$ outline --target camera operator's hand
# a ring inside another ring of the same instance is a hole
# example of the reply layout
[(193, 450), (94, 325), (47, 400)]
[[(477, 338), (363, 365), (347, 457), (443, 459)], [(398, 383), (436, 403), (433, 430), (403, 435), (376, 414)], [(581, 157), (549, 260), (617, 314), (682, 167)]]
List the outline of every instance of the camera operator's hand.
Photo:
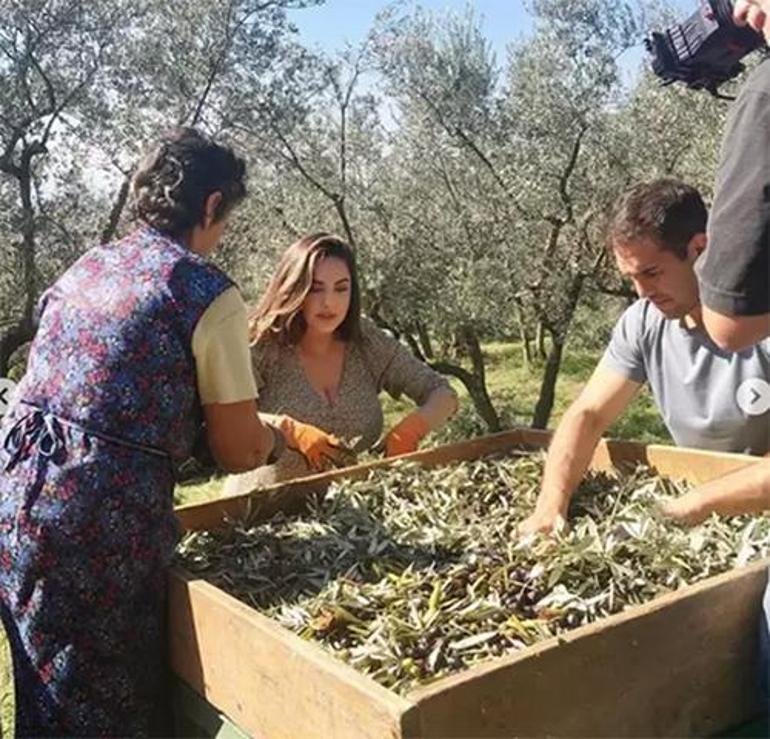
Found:
[(743, 26), (747, 25), (757, 31), (763, 34), (767, 42), (770, 43), (770, 0), (737, 0), (734, 9), (734, 19), (737, 25)]

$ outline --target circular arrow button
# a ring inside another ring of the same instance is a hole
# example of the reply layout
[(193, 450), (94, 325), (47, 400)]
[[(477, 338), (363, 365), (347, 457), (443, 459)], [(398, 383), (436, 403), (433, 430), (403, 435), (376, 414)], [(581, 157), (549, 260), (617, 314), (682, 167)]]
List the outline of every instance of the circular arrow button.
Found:
[(736, 398), (737, 403), (743, 412), (751, 416), (758, 416), (770, 411), (770, 383), (760, 378), (753, 378), (743, 382), (740, 386), (737, 393)]
[(0, 378), (0, 417), (2, 417), (7, 411), (11, 403), (13, 394), (17, 384), (7, 378)]

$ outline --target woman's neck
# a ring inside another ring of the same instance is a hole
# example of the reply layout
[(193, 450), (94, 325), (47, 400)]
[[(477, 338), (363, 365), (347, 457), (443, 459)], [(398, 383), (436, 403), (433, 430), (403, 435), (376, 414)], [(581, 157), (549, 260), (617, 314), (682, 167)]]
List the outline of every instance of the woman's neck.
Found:
[(321, 333), (306, 331), (305, 332), (299, 342), (299, 347), (303, 354), (310, 356), (322, 356), (327, 354), (337, 345), (338, 340), (335, 334)]

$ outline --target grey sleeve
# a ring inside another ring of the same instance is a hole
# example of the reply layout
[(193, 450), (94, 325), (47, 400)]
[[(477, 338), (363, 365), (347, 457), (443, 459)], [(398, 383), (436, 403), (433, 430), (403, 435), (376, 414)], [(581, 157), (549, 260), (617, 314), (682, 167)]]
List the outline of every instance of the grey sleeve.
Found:
[(450, 389), (450, 385), (444, 377), (412, 354), (406, 347), (399, 345), (391, 361), (386, 368), (382, 378), (383, 387), (391, 396), (397, 399), (403, 393), (418, 405), (423, 405), (434, 390), (438, 388)]
[(452, 389), (446, 378), (413, 355), (409, 350), (398, 341), (367, 321), (363, 326), (365, 353), (366, 361), (374, 377), (378, 391), (384, 390), (397, 400), (403, 393), (418, 405), (424, 404), (434, 389), (441, 387)]
[(639, 300), (625, 311), (613, 329), (611, 340), (601, 360), (600, 365), (615, 371), (633, 381), (641, 384), (647, 380), (647, 374), (643, 351), (644, 323), (644, 301)]
[(708, 246), (696, 265), (702, 303), (722, 315), (742, 316), (761, 315), (770, 311), (770, 59), (761, 63), (744, 84), (730, 114), (723, 142), (713, 204), (708, 225)]

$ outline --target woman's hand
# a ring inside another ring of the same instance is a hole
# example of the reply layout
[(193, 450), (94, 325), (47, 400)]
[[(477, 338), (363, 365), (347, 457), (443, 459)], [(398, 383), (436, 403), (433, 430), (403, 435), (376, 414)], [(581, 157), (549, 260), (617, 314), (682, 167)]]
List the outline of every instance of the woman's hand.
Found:
[(280, 430), (284, 435), (287, 446), (301, 454), (311, 468), (317, 471), (321, 471), (334, 467), (344, 466), (349, 458), (349, 451), (345, 449), (338, 438), (312, 425), (303, 423), (287, 416), (281, 416), (277, 424)]
[(429, 425), (419, 411), (406, 416), (386, 435), (384, 442), (386, 458), (413, 452), (417, 450), (419, 443), (430, 430)]

